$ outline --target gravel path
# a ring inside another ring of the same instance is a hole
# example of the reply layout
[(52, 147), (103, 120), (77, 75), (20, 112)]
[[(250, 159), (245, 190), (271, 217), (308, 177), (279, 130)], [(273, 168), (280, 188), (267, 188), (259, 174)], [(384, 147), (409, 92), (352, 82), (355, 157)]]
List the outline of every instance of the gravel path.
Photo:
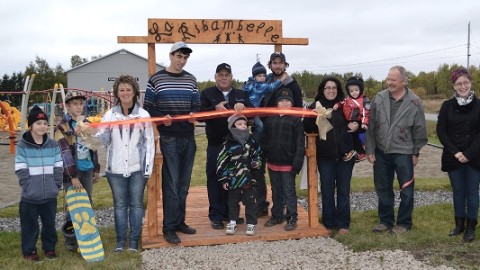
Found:
[[(393, 251), (359, 252), (353, 252), (332, 238), (305, 238), (307, 239), (281, 241), (261, 242), (263, 241), (213, 246), (185, 247), (176, 247), (147, 250), (142, 253), (143, 269), (278, 269), (396, 269), (454, 269), (444, 266), (431, 266), (415, 259), (409, 252), (397, 250)], [(451, 192), (445, 191), (436, 191), (432, 192), (416, 191), (415, 196), (415, 205), (419, 206), (440, 203), (451, 203)], [(362, 211), (376, 209), (377, 205), (376, 193), (370, 192), (351, 193), (351, 205), (352, 211)], [(102, 227), (113, 227), (113, 209), (95, 210), (98, 225)], [(0, 231), (18, 231), (20, 227), (18, 218), (0, 218)], [(63, 213), (57, 213), (57, 228), (60, 228), (64, 220)], [(305, 199), (298, 199), (300, 205), (307, 207)], [(399, 202), (399, 195), (397, 191), (395, 198), (397, 207)], [(318, 202), (321, 208), (321, 201)]]

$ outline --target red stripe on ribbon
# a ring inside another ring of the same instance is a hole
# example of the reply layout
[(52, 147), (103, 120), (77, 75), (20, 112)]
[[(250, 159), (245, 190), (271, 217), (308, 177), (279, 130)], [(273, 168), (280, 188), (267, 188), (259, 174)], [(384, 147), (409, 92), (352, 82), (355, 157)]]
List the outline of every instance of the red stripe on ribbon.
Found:
[[(166, 121), (176, 122), (177, 121), (186, 121), (194, 119), (194, 120), (201, 121), (211, 119), (224, 117), (228, 117), (237, 112), (234, 111), (230, 109), (230, 110), (219, 111), (197, 112), (192, 114), (180, 115), (172, 116), (171, 118), (165, 117), (161, 117), (141, 118), (117, 121), (107, 122), (94, 123), (90, 123), (89, 126), (94, 127), (128, 124), (138, 123), (153, 122), (157, 124), (162, 124)], [(240, 113), (247, 117), (252, 117), (257, 116), (262, 117), (274, 115), (288, 115), (302, 117), (316, 117), (317, 113), (312, 110), (308, 110), (301, 108), (280, 109), (278, 108), (246, 108)]]
[(401, 190), (402, 190), (412, 184), (414, 180), (414, 178), (411, 179), (407, 182), (402, 185)]

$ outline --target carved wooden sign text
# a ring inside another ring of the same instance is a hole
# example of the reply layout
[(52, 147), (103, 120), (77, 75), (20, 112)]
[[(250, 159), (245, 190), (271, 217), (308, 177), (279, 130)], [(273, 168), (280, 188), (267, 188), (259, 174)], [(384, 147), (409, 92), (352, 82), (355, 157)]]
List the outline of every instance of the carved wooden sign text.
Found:
[(148, 21), (148, 38), (149, 42), (158, 43), (173, 43), (180, 40), (189, 43), (216, 44), (278, 44), (283, 42), (282, 29), (282, 20), (242, 20), (220, 19), (154, 19), (150, 18)]

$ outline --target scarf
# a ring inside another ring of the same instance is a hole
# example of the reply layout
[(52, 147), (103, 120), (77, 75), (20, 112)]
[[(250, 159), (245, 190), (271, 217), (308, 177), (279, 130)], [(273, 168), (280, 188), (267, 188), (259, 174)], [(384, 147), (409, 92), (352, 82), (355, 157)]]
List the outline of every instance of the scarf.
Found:
[(230, 130), (231, 133), (235, 140), (237, 141), (243, 146), (248, 138), (249, 138), (250, 134), (248, 129), (241, 130), (233, 127)]
[(470, 104), (472, 102), (474, 95), (474, 91), (470, 90), (470, 91), (467, 97), (466, 98), (462, 97), (460, 97), (457, 93), (457, 92), (454, 93), (454, 97), (457, 101), (457, 102), (460, 106), (464, 106)]

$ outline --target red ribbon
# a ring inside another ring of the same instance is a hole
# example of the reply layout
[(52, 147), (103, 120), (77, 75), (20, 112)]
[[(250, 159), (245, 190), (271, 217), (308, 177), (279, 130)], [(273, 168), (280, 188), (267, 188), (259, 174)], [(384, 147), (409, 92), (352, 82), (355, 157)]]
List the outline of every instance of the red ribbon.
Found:
[[(176, 122), (177, 121), (187, 121), (193, 119), (197, 121), (201, 121), (215, 118), (228, 117), (237, 112), (231, 109), (229, 110), (219, 111), (215, 111), (197, 112), (192, 114), (182, 115), (176, 115), (169, 118), (164, 116), (164, 117), (139, 118), (126, 120), (108, 122), (92, 123), (88, 124), (93, 127), (128, 124), (138, 123), (153, 122), (157, 124), (162, 124), (166, 121)], [(308, 110), (301, 108), (280, 109), (278, 108), (246, 108), (240, 113), (247, 117), (252, 117), (257, 116), (262, 117), (274, 115), (288, 115), (302, 117), (316, 117), (317, 113), (312, 110)]]

